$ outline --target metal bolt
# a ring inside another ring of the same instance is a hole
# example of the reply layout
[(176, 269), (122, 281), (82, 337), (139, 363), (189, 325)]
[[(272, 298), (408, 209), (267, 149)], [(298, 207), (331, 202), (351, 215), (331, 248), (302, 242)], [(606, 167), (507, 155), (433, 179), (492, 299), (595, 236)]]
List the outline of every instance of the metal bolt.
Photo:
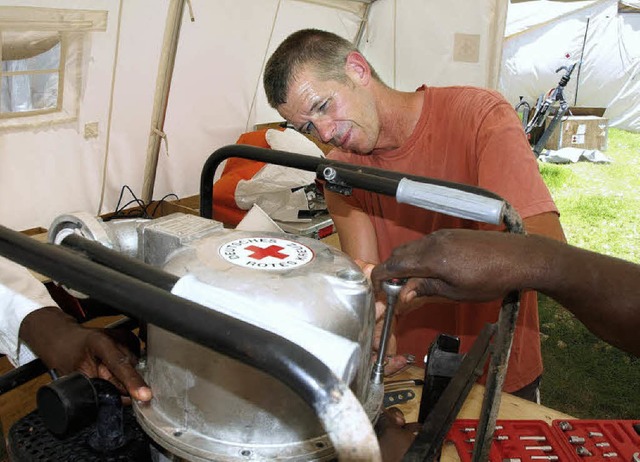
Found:
[(563, 431), (569, 431), (573, 429), (572, 425), (568, 422), (566, 421), (562, 421), (558, 423), (559, 428)]
[(525, 450), (539, 450), (545, 452), (549, 452), (553, 450), (552, 446), (544, 445), (546, 446), (525, 446)]
[(403, 286), (407, 280), (405, 279), (400, 279), (394, 278), (387, 280), (383, 281), (381, 285), (383, 289), (387, 296), (396, 297), (398, 296)]
[(607, 442), (599, 442), (594, 444), (596, 445), (594, 446), (599, 447), (608, 447), (611, 445)]
[(336, 170), (334, 168), (330, 167), (326, 167), (323, 171), (323, 175), (325, 179), (325, 180), (330, 181), (334, 180), (336, 178), (337, 174)]
[(576, 436), (570, 436), (568, 441), (569, 441), (570, 444), (584, 444), (585, 442), (585, 438)]
[[(465, 427), (460, 429), (463, 432), (475, 432), (477, 428), (473, 427)], [(495, 428), (495, 430), (502, 430), (504, 427), (501, 425), (496, 425)], [(425, 362), (426, 364), (426, 359)]]
[[(498, 441), (502, 441), (510, 439), (508, 435), (495, 435), (493, 439)], [(472, 443), (476, 441), (475, 438), (470, 438), (464, 441), (467, 442)]]
[(618, 454), (615, 452), (610, 452), (608, 453), (603, 453), (602, 456), (608, 458), (618, 457)]
[(588, 456), (592, 456), (592, 453), (587, 449), (583, 446), (578, 446), (576, 449), (576, 451), (578, 455), (583, 457)]
[(531, 435), (524, 435), (519, 437), (520, 440), (542, 441), (546, 441), (546, 437), (545, 436)]
[(603, 434), (600, 432), (596, 432), (592, 431), (588, 433), (589, 438), (590, 437), (603, 437)]
[(533, 455), (535, 456), (530, 456), (530, 459), (535, 460), (550, 460), (555, 461), (559, 460), (559, 457), (555, 455)]

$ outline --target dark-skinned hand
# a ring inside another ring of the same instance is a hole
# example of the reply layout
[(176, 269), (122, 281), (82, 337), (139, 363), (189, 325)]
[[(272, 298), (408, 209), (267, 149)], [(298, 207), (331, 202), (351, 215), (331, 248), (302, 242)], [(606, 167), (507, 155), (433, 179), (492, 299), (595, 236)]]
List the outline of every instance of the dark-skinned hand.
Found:
[(77, 370), (90, 377), (96, 377), (111, 381), (122, 393), (127, 393), (134, 399), (147, 402), (152, 396), (151, 390), (135, 369), (137, 358), (109, 329), (85, 328), (56, 307), (45, 307), (30, 313), (23, 321), (20, 328), (19, 336), (46, 365), (61, 375), (65, 375)]
[(418, 296), (441, 296), (452, 300), (487, 301), (499, 299), (512, 290), (519, 290), (515, 281), (526, 280), (526, 275), (520, 273), (532, 270), (530, 265), (513, 263), (530, 262), (531, 258), (522, 242), (516, 242), (515, 239), (522, 240), (524, 236), (492, 231), (457, 230), (441, 230), (396, 248), (389, 259), (374, 268), (371, 277), (374, 287), (379, 288), (383, 280), (394, 278), (409, 278), (398, 297), (403, 301), (408, 302)]

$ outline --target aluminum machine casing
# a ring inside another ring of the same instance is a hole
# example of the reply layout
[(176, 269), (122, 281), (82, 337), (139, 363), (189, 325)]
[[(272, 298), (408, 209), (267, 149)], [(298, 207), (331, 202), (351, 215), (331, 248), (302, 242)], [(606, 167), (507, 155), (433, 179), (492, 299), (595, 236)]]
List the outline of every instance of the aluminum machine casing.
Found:
[[(125, 220), (105, 222), (85, 214), (59, 216), (51, 226), (50, 241), (59, 242), (70, 233), (80, 234), (181, 278), (174, 288), (174, 293), (273, 332), (303, 347), (319, 358), (349, 386), (373, 422), (381, 409), (382, 389), (370, 382), (372, 363), (370, 356), (374, 324), (373, 296), (371, 286), (357, 265), (342, 252), (317, 240), (287, 234), (228, 230), (218, 222), (191, 215), (176, 214), (153, 220)], [(245, 364), (153, 325), (147, 325), (146, 355), (139, 368), (155, 395), (149, 404), (135, 403), (136, 415), (141, 426), (172, 460), (207, 461), (263, 460), (276, 458), (290, 460), (329, 460), (335, 456), (331, 443), (313, 410), (294, 392), (275, 378)], [(252, 345), (258, 355), (262, 345)]]

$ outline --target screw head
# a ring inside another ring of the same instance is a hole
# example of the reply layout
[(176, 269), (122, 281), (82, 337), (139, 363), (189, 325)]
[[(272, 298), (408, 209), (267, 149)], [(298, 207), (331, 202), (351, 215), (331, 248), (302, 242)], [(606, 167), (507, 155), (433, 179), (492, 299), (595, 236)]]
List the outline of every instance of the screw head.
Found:
[(404, 284), (406, 283), (407, 279), (392, 278), (394, 279), (389, 279), (382, 282), (382, 288), (387, 295), (393, 295), (397, 296), (400, 292)]

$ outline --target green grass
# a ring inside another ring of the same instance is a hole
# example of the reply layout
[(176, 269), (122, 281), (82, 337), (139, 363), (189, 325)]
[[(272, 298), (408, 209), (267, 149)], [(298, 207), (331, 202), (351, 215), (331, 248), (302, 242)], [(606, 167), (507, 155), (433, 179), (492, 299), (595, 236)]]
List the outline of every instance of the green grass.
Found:
[[(613, 162), (609, 164), (596, 164), (585, 162), (563, 165), (541, 164), (541, 172), (561, 213), (561, 220), (568, 242), (580, 247), (640, 263), (640, 135), (610, 128), (606, 154)], [(539, 295), (539, 303), (543, 354), (545, 369), (541, 390), (543, 404), (584, 419), (637, 419), (640, 415), (640, 396), (636, 395), (640, 381), (640, 360), (605, 343), (592, 334), (564, 308), (547, 297)]]

